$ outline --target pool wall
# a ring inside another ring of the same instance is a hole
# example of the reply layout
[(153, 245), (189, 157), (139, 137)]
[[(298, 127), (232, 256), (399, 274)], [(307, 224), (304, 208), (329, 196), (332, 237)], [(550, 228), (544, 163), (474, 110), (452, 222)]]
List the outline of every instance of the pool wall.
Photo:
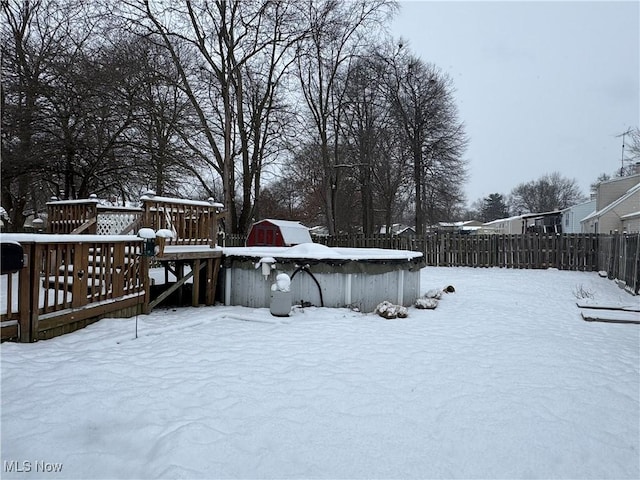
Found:
[(230, 256), (224, 258), (222, 272), (225, 304), (258, 308), (269, 307), (271, 299), (271, 287), (278, 273), (285, 273), (292, 277), (291, 286), (292, 300), (293, 304), (311, 305), (315, 306), (356, 308), (363, 312), (372, 312), (380, 302), (387, 300), (393, 303), (411, 306), (420, 295), (420, 277), (421, 259), (410, 259), (402, 261), (368, 261), (364, 260), (341, 262), (300, 259), (276, 259), (274, 267), (266, 278), (259, 264), (260, 258), (246, 258)]

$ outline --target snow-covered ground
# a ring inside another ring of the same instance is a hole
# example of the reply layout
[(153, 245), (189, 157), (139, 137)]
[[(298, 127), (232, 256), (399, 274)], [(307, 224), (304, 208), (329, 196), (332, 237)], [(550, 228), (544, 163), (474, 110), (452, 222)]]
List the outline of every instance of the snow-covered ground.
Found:
[(437, 310), (410, 310), (408, 319), (388, 320), (343, 309), (304, 308), (285, 318), (272, 317), (268, 310), (225, 306), (160, 310), (138, 318), (139, 337), (134, 339), (135, 319), (107, 319), (75, 333), (34, 344), (2, 344), (2, 392), (1, 434), (2, 478), (404, 478), (640, 478), (640, 327), (632, 324), (587, 323), (581, 319), (574, 292), (583, 291), (602, 301), (639, 301), (594, 273), (524, 270), (427, 267), (421, 272), (422, 291), (453, 284), (457, 292), (443, 295)]

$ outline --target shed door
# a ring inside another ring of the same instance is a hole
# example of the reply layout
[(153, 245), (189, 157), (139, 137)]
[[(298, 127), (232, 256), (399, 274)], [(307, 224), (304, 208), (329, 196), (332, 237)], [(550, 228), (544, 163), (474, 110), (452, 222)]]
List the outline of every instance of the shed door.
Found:
[(255, 227), (254, 226), (255, 234), (255, 246), (276, 246), (278, 241), (278, 228), (272, 225), (260, 225)]

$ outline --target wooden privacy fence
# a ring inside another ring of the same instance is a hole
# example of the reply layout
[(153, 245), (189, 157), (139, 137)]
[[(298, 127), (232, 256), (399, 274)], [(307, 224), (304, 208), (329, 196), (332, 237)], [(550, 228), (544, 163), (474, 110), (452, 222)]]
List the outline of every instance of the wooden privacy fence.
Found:
[(3, 301), (0, 307), (0, 325), (3, 340), (12, 339), (28, 342), (49, 338), (81, 328), (105, 316), (132, 316), (146, 310), (148, 303), (148, 260), (140, 255), (143, 240), (133, 236), (65, 235), (3, 235), (3, 240), (19, 241), (26, 258), (25, 267), (14, 273), (0, 275)]
[(599, 270), (607, 272), (608, 279), (616, 279), (624, 283), (625, 288), (629, 290), (636, 295), (640, 293), (640, 234), (627, 235), (623, 234), (619, 235), (609, 235), (601, 236), (600, 239), (598, 254), (598, 266)]
[(425, 263), (430, 266), (461, 266), (484, 267), (529, 268), (556, 268), (566, 270), (597, 270), (598, 236), (594, 234), (535, 234), (503, 235), (497, 234), (483, 235), (434, 234), (432, 235), (400, 237), (377, 236), (365, 237), (361, 235), (343, 235), (316, 238), (314, 241), (330, 246), (386, 248), (420, 251), (424, 254)]
[(555, 268), (562, 270), (606, 271), (609, 278), (621, 280), (629, 291), (637, 294), (640, 287), (640, 234), (601, 235), (593, 234), (533, 234), (505, 235), (500, 234), (482, 235), (438, 234), (421, 236), (391, 237), (384, 235), (365, 236), (361, 235), (343, 235), (315, 237), (314, 241), (328, 246), (386, 248), (418, 251), (423, 252), (426, 266), (456, 266), (522, 268), (532, 269)]

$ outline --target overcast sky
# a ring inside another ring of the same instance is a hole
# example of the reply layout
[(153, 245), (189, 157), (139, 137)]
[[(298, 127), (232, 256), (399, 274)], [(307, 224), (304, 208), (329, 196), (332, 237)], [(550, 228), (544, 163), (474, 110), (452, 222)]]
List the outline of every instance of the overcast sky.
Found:
[(470, 142), (466, 157), (469, 161), (469, 179), (465, 190), (469, 203), (493, 193), (508, 194), (517, 184), (537, 179), (546, 173), (557, 171), (569, 178), (575, 178), (584, 195), (589, 193), (589, 185), (602, 173), (613, 174), (621, 165), (622, 139), (615, 137), (630, 128), (640, 126), (640, 2), (571, 2), (403, 1), (392, 28), (393, 37), (402, 37), (419, 57), (438, 66), (453, 79), (460, 119), (465, 123)]

